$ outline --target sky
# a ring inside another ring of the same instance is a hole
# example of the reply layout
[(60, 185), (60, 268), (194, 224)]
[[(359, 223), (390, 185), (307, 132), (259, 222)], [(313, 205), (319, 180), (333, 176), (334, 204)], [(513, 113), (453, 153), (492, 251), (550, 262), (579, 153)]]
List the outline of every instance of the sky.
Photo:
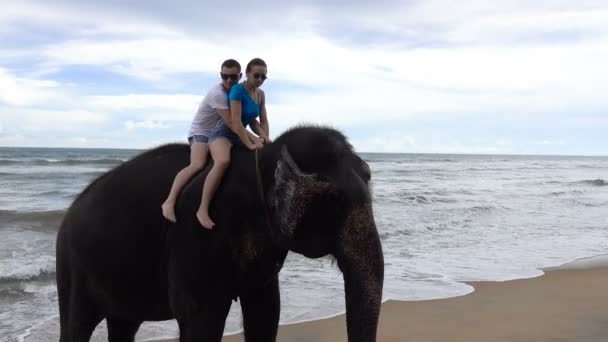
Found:
[(243, 65), (256, 56), (268, 63), (268, 80), (264, 83), (271, 136), (275, 137), (288, 128), (301, 123), (323, 124), (341, 130), (359, 152), (608, 155), (608, 2), (579, 0), (525, 1), (374, 0), (250, 1), (208, 2), (189, 0), (68, 0), (38, 1), (23, 0), (4, 3), (0, 15), (0, 146), (147, 148), (170, 142), (185, 141), (195, 111), (208, 89), (219, 82), (220, 63), (227, 58), (235, 58)]

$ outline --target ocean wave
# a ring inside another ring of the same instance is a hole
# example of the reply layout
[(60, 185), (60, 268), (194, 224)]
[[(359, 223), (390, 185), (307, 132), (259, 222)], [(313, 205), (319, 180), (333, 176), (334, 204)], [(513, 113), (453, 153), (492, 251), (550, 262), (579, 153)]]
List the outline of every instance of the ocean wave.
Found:
[(607, 167), (603, 165), (578, 165), (575, 167), (579, 168), (588, 169), (602, 169)]
[(107, 172), (107, 167), (99, 170), (95, 169), (91, 170), (79, 170), (75, 168), (64, 167), (61, 171), (54, 172), (50, 172), (47, 170), (29, 170), (26, 172), (19, 170), (15, 170), (15, 172), (0, 172), (0, 176), (4, 176), (2, 180), (8, 181), (37, 181), (53, 179), (56, 180), (69, 179), (73, 179), (78, 176), (82, 179), (88, 179), (95, 178)]
[(437, 198), (433, 200), (434, 202), (445, 203), (458, 203), (458, 200), (453, 198)]
[(594, 202), (590, 200), (580, 199), (572, 199), (570, 202), (575, 205), (577, 205), (587, 207), (602, 207), (608, 205), (608, 202)]
[(560, 197), (558, 196), (575, 195), (579, 195), (585, 193), (584, 191), (578, 190), (571, 190), (569, 191), (553, 191), (549, 193), (552, 194), (550, 195)]
[(46, 283), (40, 284), (28, 282), (29, 283), (22, 283), (20, 287), (21, 290), (26, 293), (35, 294), (51, 294), (56, 292), (57, 287), (55, 283), (49, 283), (51, 284)]
[(20, 211), (4, 210), (0, 210), (0, 224), (5, 223), (34, 223), (47, 226), (47, 225), (57, 227), (63, 218), (67, 210), (32, 211)]
[(406, 201), (411, 203), (422, 204), (427, 204), (431, 202), (428, 198), (422, 195), (401, 194), (398, 196), (400, 200)]
[(582, 184), (583, 184), (595, 186), (604, 186), (608, 185), (608, 182), (602, 179), (596, 179), (592, 180), (585, 180), (575, 183)]
[(400, 159), (386, 158), (377, 158), (371, 157), (369, 158), (363, 158), (364, 161), (371, 164), (374, 163), (388, 163), (397, 165), (412, 164), (440, 163), (451, 163), (460, 162), (460, 159), (440, 158), (434, 159), (436, 158), (417, 158), (413, 157), (410, 159), (404, 159), (398, 160)]
[(103, 165), (117, 165), (122, 163), (126, 160), (121, 159), (105, 158), (100, 159), (68, 159), (48, 162), (46, 161), (41, 161), (39, 165), (44, 165), (48, 164), (55, 165), (82, 165), (86, 164)]
[(459, 202), (459, 195), (473, 195), (474, 193), (468, 190), (462, 189), (448, 192), (440, 190), (434, 191), (423, 191), (415, 192), (405, 191), (394, 194), (381, 194), (377, 195), (377, 199), (390, 200), (400, 202), (404, 202), (412, 204), (421, 204), (444, 203), (455, 203)]
[(597, 179), (590, 179), (578, 181), (546, 181), (542, 183), (544, 184), (565, 185), (581, 185), (600, 186), (604, 186), (608, 185), (608, 183), (603, 179), (599, 178)]
[(13, 165), (22, 163), (22, 161), (13, 159), (0, 159), (0, 166), (5, 165)]
[(474, 206), (468, 209), (471, 210), (473, 212), (479, 213), (480, 212), (488, 212), (496, 209), (498, 208), (492, 205), (481, 205), (479, 206)]
[(100, 176), (108, 171), (103, 170), (105, 171), (92, 171), (82, 172), (78, 174), (80, 175), (94, 177)]
[(51, 190), (47, 191), (43, 191), (36, 193), (28, 195), (25, 196), (30, 197), (41, 197), (56, 196), (68, 198), (72, 198), (76, 196), (77, 192), (72, 191), (60, 190)]
[(117, 165), (122, 163), (126, 160), (122, 159), (108, 158), (103, 158), (97, 159), (93, 158), (93, 159), (28, 159), (0, 159), (0, 166), (9, 165), (34, 165), (38, 166), (45, 165), (113, 165)]
[(35, 260), (31, 260), (25, 264), (17, 263), (17, 262), (9, 264), (6, 263), (0, 264), (0, 284), (7, 284), (25, 281), (38, 281), (51, 280), (55, 278), (55, 258), (50, 256), (38, 256)]

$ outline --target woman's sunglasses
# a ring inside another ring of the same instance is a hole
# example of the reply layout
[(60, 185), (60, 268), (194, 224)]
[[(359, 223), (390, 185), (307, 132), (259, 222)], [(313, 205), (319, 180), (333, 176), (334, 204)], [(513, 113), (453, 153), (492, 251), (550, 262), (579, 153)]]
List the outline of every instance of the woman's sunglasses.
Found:
[(256, 79), (261, 78), (262, 80), (266, 80), (267, 78), (266, 74), (254, 73), (252, 76)]
[(229, 77), (232, 81), (236, 81), (239, 77), (241, 75), (237, 74), (228, 74), (220, 73), (221, 77), (223, 80), (227, 80)]

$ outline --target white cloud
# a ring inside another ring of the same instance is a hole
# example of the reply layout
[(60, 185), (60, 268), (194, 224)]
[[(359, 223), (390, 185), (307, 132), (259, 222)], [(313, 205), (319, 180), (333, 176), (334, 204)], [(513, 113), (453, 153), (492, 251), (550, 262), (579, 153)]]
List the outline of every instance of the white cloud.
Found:
[(412, 151), (412, 149), (417, 147), (416, 140), (412, 137), (399, 132), (385, 132), (380, 136), (376, 136), (359, 140), (356, 139), (351, 142), (357, 151), (366, 152), (382, 152), (386, 153), (404, 151)]
[(109, 111), (148, 111), (148, 110), (169, 112), (166, 114), (168, 119), (175, 117), (175, 113), (182, 113), (187, 112), (189, 116), (192, 116), (201, 100), (203, 96), (188, 94), (126, 94), (128, 95), (100, 96), (91, 96), (83, 97), (84, 103), (88, 106)]
[[(0, 61), (16, 62), (26, 56), (43, 60), (22, 75), (0, 67), (0, 111), (10, 117), (10, 126), (32, 130), (46, 122), (50, 128), (77, 127), (114, 122), (127, 131), (185, 126), (191, 119), (203, 95), (183, 94), (145, 94), (137, 93), (96, 96), (80, 94), (77, 88), (51, 80), (52, 72), (71, 65), (85, 65), (161, 85), (185, 75), (216, 74), (220, 61), (231, 56), (245, 64), (252, 57), (263, 57), (269, 64), (269, 83), (276, 92), (268, 92), (268, 108), (273, 135), (298, 122), (316, 122), (347, 128), (386, 123), (401, 125), (408, 120), (420, 118), (445, 122), (475, 121), (490, 116), (510, 116), (525, 124), (527, 114), (547, 119), (550, 113), (606, 112), (608, 104), (604, 91), (608, 86), (608, 7), (599, 1), (535, 3), (524, 1), (487, 2), (476, 0), (454, 5), (445, 1), (431, 0), (392, 6), (380, 15), (363, 4), (354, 3), (347, 18), (328, 14), (321, 3), (290, 7), (281, 18), (252, 32), (257, 38), (236, 35), (227, 40), (218, 39), (214, 32), (225, 30), (220, 25), (202, 35), (187, 19), (169, 22), (148, 11), (137, 17), (104, 3), (96, 13), (90, 6), (63, 1), (61, 6), (27, 2), (12, 5), (0, 15), (0, 23), (17, 33), (22, 22), (56, 28), (62, 38), (27, 48), (0, 49)], [(359, 145), (380, 149), (387, 147), (408, 150), (417, 148), (416, 139), (410, 141), (399, 135), (394, 137), (370, 137), (360, 140)], [(452, 151), (469, 149), (469, 143), (437, 144)], [(580, 118), (579, 122), (606, 124), (605, 118)], [(392, 40), (383, 40), (364, 36), (368, 31), (378, 35), (389, 34)], [(152, 3), (150, 9), (165, 7), (162, 3)], [(353, 37), (347, 44), (339, 37), (348, 35)], [(497, 149), (513, 148), (496, 142)], [(132, 10), (136, 2), (124, 5)], [(549, 127), (549, 121), (538, 123)]]
[(539, 141), (535, 142), (535, 144), (540, 145), (564, 145), (567, 143), (563, 140), (541, 140), (543, 141)]
[(146, 129), (161, 129), (170, 127), (168, 125), (161, 122), (152, 120), (138, 121), (133, 121), (129, 120), (124, 123), (124, 125), (128, 130), (132, 130), (141, 128)]
[(5, 104), (13, 106), (29, 106), (46, 102), (60, 96), (59, 85), (56, 81), (32, 79), (18, 77), (11, 73), (5, 69), (0, 67), (0, 104)]
[[(262, 37), (259, 44), (268, 56), (270, 82), (283, 80), (298, 83), (310, 89), (316, 89), (315, 94), (294, 91), (291, 96), (279, 99), (269, 93), (269, 101), (286, 106), (301, 106), (302, 97), (316, 110), (307, 114), (342, 121), (368, 114), (371, 106), (375, 114), (389, 119), (407, 112), (485, 112), (526, 110), (533, 112), (589, 106), (604, 108), (608, 107), (608, 100), (600, 90), (608, 86), (608, 69), (602, 67), (608, 57), (608, 40), (540, 46), (429, 48), (390, 51), (383, 48), (348, 48), (337, 46), (324, 38), (309, 34), (300, 34), (286, 40), (276, 41)], [(129, 41), (73, 41), (51, 46), (43, 52), (52, 65), (86, 64), (103, 66), (112, 71), (155, 82), (183, 73), (215, 73), (223, 57), (243, 55), (232, 49), (204, 41), (187, 39), (144, 39)], [(235, 40), (233, 45), (246, 47), (248, 43)]]
[[(77, 65), (89, 65), (106, 67), (110, 71), (150, 81), (159, 81), (173, 74), (188, 72), (207, 72), (216, 71), (220, 55), (227, 56), (232, 55), (231, 51), (200, 41), (191, 40), (180, 36), (172, 38), (150, 38), (145, 36), (140, 39), (109, 40), (105, 41), (85, 40), (74, 40), (49, 46), (40, 53), (47, 57), (47, 64), (54, 66)], [(213, 55), (207, 52), (214, 51)]]
[(26, 131), (48, 132), (59, 131), (67, 131), (87, 129), (93, 126), (102, 124), (108, 121), (109, 117), (107, 113), (102, 113), (76, 109), (66, 110), (59, 110), (39, 109), (12, 107), (0, 107), (0, 113), (4, 125), (12, 130), (18, 129)]
[(362, 139), (353, 139), (352, 143), (356, 150), (360, 152), (368, 152), (397, 153), (406, 151), (412, 153), (445, 153), (468, 154), (507, 154), (520, 153), (521, 151), (515, 146), (502, 140), (491, 141), (483, 140), (475, 142), (471, 141), (464, 141), (450, 137), (446, 137), (438, 135), (432, 135), (421, 137), (410, 135), (406, 135), (402, 132), (396, 131), (388, 131), (378, 135)]

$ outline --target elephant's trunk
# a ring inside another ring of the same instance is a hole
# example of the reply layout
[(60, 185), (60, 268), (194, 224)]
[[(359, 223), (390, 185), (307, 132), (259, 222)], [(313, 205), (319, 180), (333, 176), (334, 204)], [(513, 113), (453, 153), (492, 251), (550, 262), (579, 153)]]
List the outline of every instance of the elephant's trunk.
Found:
[(378, 233), (375, 226), (371, 204), (367, 203), (350, 212), (340, 233), (338, 253), (336, 255), (339, 267), (343, 273), (345, 285), (346, 307), (348, 341), (353, 342), (357, 341), (366, 342), (376, 341), (376, 336), (382, 297), (384, 266), (382, 249)]

